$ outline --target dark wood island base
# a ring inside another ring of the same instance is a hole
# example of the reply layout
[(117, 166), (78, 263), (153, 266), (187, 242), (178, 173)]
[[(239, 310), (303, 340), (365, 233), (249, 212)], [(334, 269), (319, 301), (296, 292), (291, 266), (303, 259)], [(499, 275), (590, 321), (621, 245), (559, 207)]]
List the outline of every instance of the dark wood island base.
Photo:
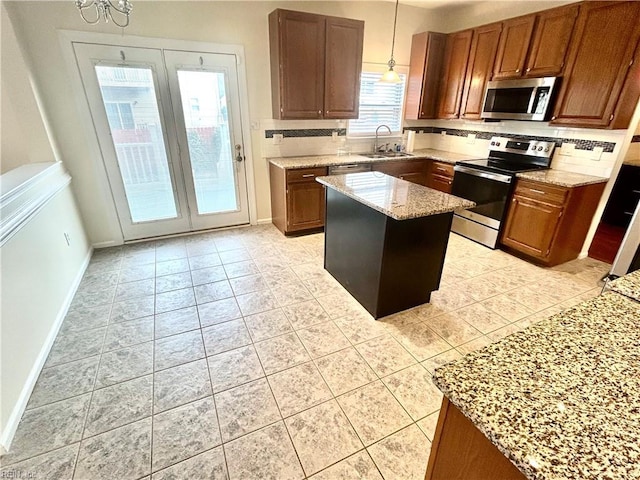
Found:
[(325, 269), (376, 319), (429, 302), (431, 293), (439, 287), (453, 214), (452, 212), (402, 220), (396, 220), (366, 205), (329, 187), (326, 193), (325, 249)]

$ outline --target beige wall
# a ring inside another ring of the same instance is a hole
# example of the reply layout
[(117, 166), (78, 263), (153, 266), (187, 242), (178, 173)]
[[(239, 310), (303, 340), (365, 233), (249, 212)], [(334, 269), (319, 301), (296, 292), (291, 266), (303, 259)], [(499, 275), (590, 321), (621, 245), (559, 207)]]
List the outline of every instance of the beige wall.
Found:
[[(124, 33), (131, 35), (241, 45), (245, 46), (250, 116), (253, 122), (270, 118), (271, 111), (267, 15), (277, 7), (361, 19), (366, 21), (363, 62), (386, 63), (390, 52), (394, 6), (393, 2), (354, 2), (342, 1), (320, 2), (211, 2), (207, 1), (183, 2), (138, 1), (135, 5), (131, 24)], [(107, 33), (120, 33), (120, 29), (102, 23), (94, 26), (83, 24), (71, 2), (42, 2), (20, 1), (7, 3), (18, 36), (30, 58), (36, 82), (42, 94), (44, 106), (51, 120), (52, 129), (67, 167), (74, 178), (74, 186), (89, 237), (94, 244), (122, 239), (115, 223), (104, 220), (114, 217), (113, 201), (98, 179), (105, 177), (101, 159), (92, 154), (91, 142), (95, 142), (90, 126), (82, 124), (74, 97), (83, 93), (73, 91), (69, 83), (69, 73), (64, 62), (56, 30), (63, 29)], [(432, 11), (400, 5), (395, 54), (398, 64), (408, 65), (411, 40), (413, 33), (429, 30), (440, 31), (462, 28), (458, 8), (453, 15), (447, 10)], [(267, 163), (261, 158), (260, 131), (251, 131), (258, 220), (270, 218), (270, 207)], [(559, 2), (515, 2), (499, 2), (510, 14), (540, 9)], [(492, 7), (488, 13), (469, 19), (474, 24), (481, 24), (492, 19), (501, 12)]]
[(518, 16), (543, 10), (571, 3), (575, 3), (575, 0), (532, 0), (510, 1), (498, 0), (496, 1), (476, 1), (465, 5), (441, 8), (436, 10), (434, 14), (441, 16), (441, 30), (447, 33), (474, 27)]
[[(0, 404), (0, 443), (7, 441), (16, 426), (47, 353), (82, 273), (90, 249), (71, 189), (66, 187), (54, 197), (10, 239), (2, 247), (1, 254), (2, 258), (0, 278), (2, 293), (1, 311)], [(69, 234), (71, 241), (68, 247), (63, 234)]]
[(1, 102), (0, 117), (2, 121), (0, 139), (0, 173), (4, 173), (21, 165), (37, 162), (49, 162), (55, 159), (30, 81), (30, 75), (4, 4), (0, 8), (0, 72)]

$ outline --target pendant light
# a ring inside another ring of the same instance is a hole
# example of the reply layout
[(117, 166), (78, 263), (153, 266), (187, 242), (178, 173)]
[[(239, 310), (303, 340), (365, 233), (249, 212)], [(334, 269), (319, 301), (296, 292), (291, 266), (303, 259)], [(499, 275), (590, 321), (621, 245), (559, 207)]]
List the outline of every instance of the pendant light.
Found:
[(388, 64), (389, 70), (382, 75), (379, 82), (390, 83), (398, 83), (402, 82), (402, 81), (398, 74), (394, 71), (394, 67), (396, 63), (393, 57), (395, 42), (397, 20), (399, 0), (396, 0), (395, 12), (394, 19), (393, 36), (392, 41), (391, 56)]

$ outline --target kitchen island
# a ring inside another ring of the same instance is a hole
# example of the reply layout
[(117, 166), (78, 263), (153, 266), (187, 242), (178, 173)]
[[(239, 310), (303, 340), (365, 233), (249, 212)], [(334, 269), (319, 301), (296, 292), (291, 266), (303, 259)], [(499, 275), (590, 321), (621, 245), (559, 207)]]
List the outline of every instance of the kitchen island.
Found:
[(342, 175), (323, 176), (315, 179), (326, 187), (325, 252), (325, 268), (376, 319), (428, 302), (431, 292), (438, 289), (454, 211), (474, 207), (473, 202), (377, 172), (364, 172)]
[(488, 478), (545, 480), (549, 479), (640, 479), (640, 303), (640, 273), (611, 283), (613, 290), (551, 317), (452, 363), (435, 370), (433, 380), (445, 395), (434, 437), (426, 480), (450, 479), (483, 480)]

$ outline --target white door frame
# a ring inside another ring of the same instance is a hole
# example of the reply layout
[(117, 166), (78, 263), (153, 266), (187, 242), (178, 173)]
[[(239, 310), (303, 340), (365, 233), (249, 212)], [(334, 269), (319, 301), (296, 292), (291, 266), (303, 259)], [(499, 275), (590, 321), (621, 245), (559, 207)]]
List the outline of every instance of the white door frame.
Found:
[[(251, 140), (251, 130), (244, 45), (222, 44), (170, 39), (66, 30), (59, 30), (58, 34), (63, 56), (68, 69), (71, 88), (77, 92), (84, 92), (82, 80), (78, 71), (72, 43), (90, 43), (126, 47), (154, 48), (164, 50), (182, 50), (194, 52), (234, 54), (237, 59), (238, 86), (240, 95), (240, 110), (246, 171), (249, 218), (250, 225), (257, 225), (257, 208), (254, 169), (254, 161)], [(104, 197), (111, 199), (109, 218), (104, 220), (109, 223), (115, 241), (109, 244), (124, 244), (124, 237), (116, 212), (114, 199), (112, 194), (95, 130), (87, 128), (85, 134), (88, 141), (91, 154), (91, 160), (100, 176), (98, 180)], [(92, 117), (86, 97), (83, 93), (75, 96), (77, 107), (83, 125), (93, 125)]]

